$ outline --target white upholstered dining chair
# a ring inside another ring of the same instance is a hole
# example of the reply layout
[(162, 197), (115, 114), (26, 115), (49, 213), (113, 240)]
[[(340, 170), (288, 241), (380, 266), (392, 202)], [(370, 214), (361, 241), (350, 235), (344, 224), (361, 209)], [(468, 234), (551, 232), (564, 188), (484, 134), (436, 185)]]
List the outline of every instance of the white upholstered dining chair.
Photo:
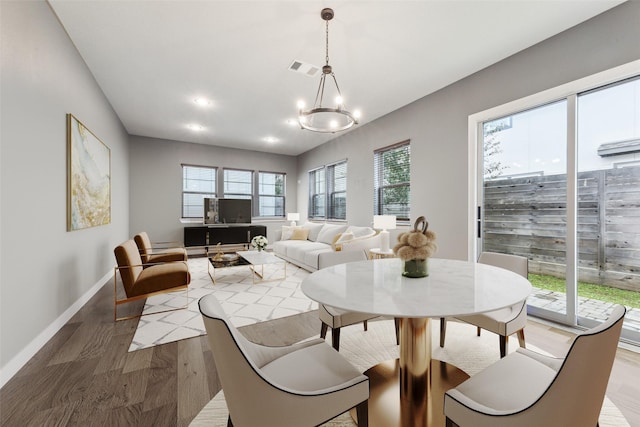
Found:
[(445, 393), (444, 408), (447, 427), (500, 427), (515, 426), (542, 427), (553, 426), (574, 427), (597, 426), (599, 416), (616, 352), (626, 309), (620, 305), (616, 305), (607, 321), (598, 326), (578, 335), (564, 358), (555, 358), (521, 348), (507, 356)]
[(368, 426), (369, 379), (356, 370), (349, 362), (322, 339), (316, 339), (286, 347), (269, 347), (254, 343), (245, 338), (229, 321), (217, 299), (211, 294), (200, 299), (199, 306), (204, 322), (218, 375), (220, 379), (229, 411), (228, 426), (246, 427), (314, 426), (319, 425), (355, 407), (360, 426)]
[[(485, 313), (461, 317), (457, 317), (457, 319), (477, 326), (477, 334), (479, 337), (482, 328), (499, 335), (500, 356), (504, 357), (506, 354), (509, 336), (517, 332), (520, 347), (525, 348), (525, 341), (524, 328), (527, 322), (526, 300), (506, 308)], [(528, 277), (528, 258), (516, 255), (487, 252), (482, 252), (478, 260), (479, 263), (500, 267), (514, 272), (526, 278)], [(440, 318), (440, 347), (444, 347), (446, 331), (446, 318)]]

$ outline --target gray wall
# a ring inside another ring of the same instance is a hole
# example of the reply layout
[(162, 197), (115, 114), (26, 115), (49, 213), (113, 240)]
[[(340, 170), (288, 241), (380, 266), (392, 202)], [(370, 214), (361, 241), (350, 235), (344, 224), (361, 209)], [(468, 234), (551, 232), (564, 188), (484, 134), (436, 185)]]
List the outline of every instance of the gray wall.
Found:
[[(128, 136), (85, 64), (47, 4), (41, 1), (4, 1), (0, 2), (1, 26), (1, 152), (0, 289), (0, 361), (3, 382), (19, 367), (31, 356), (30, 351), (37, 350), (65, 321), (63, 313), (98, 287), (112, 270), (114, 264), (113, 247), (128, 235)], [(110, 225), (71, 232), (66, 231), (66, 166), (67, 146), (66, 113), (72, 113), (111, 149), (112, 221)]]
[[(297, 161), (296, 157), (173, 141), (136, 136), (131, 136), (130, 141), (130, 213), (129, 224), (132, 235), (143, 230), (148, 233), (152, 241), (183, 241), (183, 224), (181, 220), (182, 179), (182, 164), (258, 170), (274, 172), (283, 172), (287, 174), (286, 193), (286, 210), (292, 212), (296, 210), (296, 181)], [(274, 228), (282, 225), (283, 221), (255, 221), (267, 225), (268, 237), (274, 235)]]
[(349, 223), (368, 224), (373, 220), (373, 150), (411, 138), (411, 217), (425, 215), (438, 236), (439, 250), (437, 256), (467, 259), (468, 211), (468, 116), (479, 112), (640, 58), (640, 2), (632, 1), (624, 4), (430, 95), (300, 156), (298, 174), (299, 183), (298, 196), (300, 212), (307, 213), (307, 197), (308, 169), (348, 157), (348, 195), (347, 218)]

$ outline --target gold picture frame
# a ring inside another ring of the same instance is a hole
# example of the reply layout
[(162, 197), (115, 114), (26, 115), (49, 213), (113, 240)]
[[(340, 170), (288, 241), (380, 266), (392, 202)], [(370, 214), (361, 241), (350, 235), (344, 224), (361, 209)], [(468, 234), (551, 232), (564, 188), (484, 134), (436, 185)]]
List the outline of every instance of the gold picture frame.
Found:
[(111, 220), (111, 187), (110, 182), (111, 172), (110, 149), (72, 114), (67, 114), (67, 230), (72, 231), (109, 224)]

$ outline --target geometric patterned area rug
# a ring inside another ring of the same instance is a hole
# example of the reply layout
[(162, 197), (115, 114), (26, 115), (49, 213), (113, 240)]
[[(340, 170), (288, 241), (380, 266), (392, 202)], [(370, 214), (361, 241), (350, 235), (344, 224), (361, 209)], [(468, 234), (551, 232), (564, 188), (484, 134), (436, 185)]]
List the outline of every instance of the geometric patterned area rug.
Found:
[(156, 314), (147, 314), (185, 306), (186, 299), (184, 291), (153, 296), (147, 299), (134, 336), (128, 352), (206, 334), (198, 305), (199, 298), (209, 294), (215, 294), (233, 324), (237, 327), (310, 311), (318, 308), (318, 304), (305, 296), (300, 289), (301, 281), (311, 273), (290, 263), (286, 263), (286, 278), (282, 279), (284, 275), (285, 263), (264, 265), (264, 280), (254, 282), (249, 266), (238, 266), (215, 269), (216, 284), (214, 285), (208, 273), (208, 258), (190, 258), (188, 262), (191, 276), (188, 295), (189, 301), (188, 309), (184, 309)]
[[(483, 332), (480, 337), (476, 337), (476, 327), (468, 324), (452, 321), (448, 321), (445, 348), (439, 348), (439, 321), (432, 321), (432, 357), (453, 364), (472, 376), (499, 359), (498, 337), (494, 334)], [(342, 328), (340, 347), (340, 353), (359, 370), (363, 372), (381, 362), (399, 358), (399, 348), (395, 342), (395, 330), (392, 320), (369, 321), (368, 331), (364, 332), (361, 324)], [(190, 423), (190, 427), (227, 427), (228, 412), (223, 391), (220, 391), (200, 412)], [(600, 427), (629, 427), (628, 423), (617, 407), (606, 397), (598, 420)], [(324, 424), (325, 427), (356, 427), (349, 414), (345, 413)], [(518, 347), (518, 340), (510, 339), (508, 352), (516, 351)], [(545, 354), (545, 352), (531, 345), (526, 345), (530, 349)]]

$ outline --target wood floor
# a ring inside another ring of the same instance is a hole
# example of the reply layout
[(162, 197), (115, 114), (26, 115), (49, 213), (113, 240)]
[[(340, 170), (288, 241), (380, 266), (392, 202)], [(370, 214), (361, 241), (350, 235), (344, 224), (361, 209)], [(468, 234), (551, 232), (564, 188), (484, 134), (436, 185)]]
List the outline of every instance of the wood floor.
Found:
[[(128, 348), (136, 328), (137, 320), (114, 322), (111, 289), (108, 284), (75, 315), (0, 391), (0, 426), (62, 426), (66, 425), (91, 426), (187, 426), (203, 407), (219, 390), (220, 386), (211, 353), (204, 337), (189, 339), (128, 353)], [(632, 427), (640, 427), (640, 354), (619, 348), (607, 394), (623, 413)], [(296, 316), (244, 327), (242, 331), (253, 341), (274, 345), (290, 344), (318, 333), (320, 329), (316, 311)], [(531, 320), (526, 330), (528, 342), (553, 354), (562, 355), (568, 347), (573, 334)], [(132, 309), (141, 311), (141, 302)]]

